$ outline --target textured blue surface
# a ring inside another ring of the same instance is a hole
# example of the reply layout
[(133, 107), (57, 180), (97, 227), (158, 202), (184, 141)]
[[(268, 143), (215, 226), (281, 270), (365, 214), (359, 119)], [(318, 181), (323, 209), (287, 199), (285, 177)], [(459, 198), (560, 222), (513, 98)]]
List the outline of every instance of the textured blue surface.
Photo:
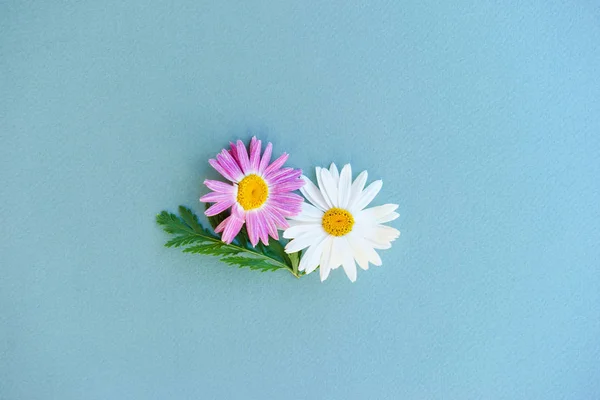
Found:
[[(0, 10), (0, 399), (546, 399), (600, 399), (600, 9), (595, 1), (545, 2), (431, 1), (332, 2), (328, 5), (275, 2), (132, 1), (1, 2)], [(316, 165), (348, 162), (385, 181), (378, 203), (399, 202), (401, 218), (392, 224), (403, 232), (393, 249), (381, 253), (385, 266), (362, 272), (352, 285), (339, 269), (322, 285), (316, 274), (298, 281), (285, 272), (266, 274), (230, 268), (209, 259), (161, 247), (167, 236), (153, 223), (156, 212), (186, 203), (200, 213), (201, 181), (212, 173), (206, 161), (233, 137), (249, 138), (251, 132), (275, 143), (276, 152), (289, 151), (291, 165), (307, 170)]]

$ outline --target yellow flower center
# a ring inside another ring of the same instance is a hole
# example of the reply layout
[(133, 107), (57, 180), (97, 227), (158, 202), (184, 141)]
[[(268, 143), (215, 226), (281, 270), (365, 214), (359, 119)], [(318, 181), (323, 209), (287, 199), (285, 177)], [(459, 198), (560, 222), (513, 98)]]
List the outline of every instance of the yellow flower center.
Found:
[(351, 213), (346, 210), (339, 208), (332, 208), (325, 212), (322, 218), (322, 225), (325, 231), (330, 234), (334, 236), (343, 236), (349, 233), (352, 229), (355, 222), (353, 217)]
[(264, 179), (252, 173), (241, 180), (238, 185), (237, 202), (242, 206), (244, 210), (252, 210), (261, 207), (266, 201), (268, 197), (269, 191), (267, 184)]

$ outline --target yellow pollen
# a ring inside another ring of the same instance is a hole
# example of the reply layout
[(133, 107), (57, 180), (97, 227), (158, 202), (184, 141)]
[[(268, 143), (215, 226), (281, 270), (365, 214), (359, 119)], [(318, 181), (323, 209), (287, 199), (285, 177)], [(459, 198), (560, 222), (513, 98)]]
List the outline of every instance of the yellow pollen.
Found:
[(353, 217), (351, 213), (346, 210), (339, 208), (332, 208), (324, 213), (322, 220), (322, 225), (325, 231), (330, 234), (334, 236), (343, 236), (349, 233), (352, 229), (355, 222)]
[(246, 210), (252, 210), (261, 207), (267, 200), (269, 192), (268, 187), (264, 179), (252, 173), (241, 180), (238, 185), (237, 202)]

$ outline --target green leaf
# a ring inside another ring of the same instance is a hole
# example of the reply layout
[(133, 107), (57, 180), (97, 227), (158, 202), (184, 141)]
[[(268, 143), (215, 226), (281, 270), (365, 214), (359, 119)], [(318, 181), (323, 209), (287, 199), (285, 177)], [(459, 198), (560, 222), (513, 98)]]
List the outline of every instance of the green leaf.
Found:
[[(299, 272), (293, 270), (292, 266), (284, 258), (273, 255), (274, 251), (268, 247), (263, 247), (262, 253), (246, 246), (246, 231), (241, 232), (236, 239), (239, 244), (232, 243), (228, 244), (222, 242), (220, 238), (203, 227), (198, 218), (190, 209), (180, 205), (179, 210), (180, 216), (163, 210), (155, 219), (164, 231), (175, 236), (165, 243), (165, 247), (181, 247), (184, 252), (214, 256), (219, 258), (226, 264), (262, 271), (271, 271), (281, 269), (286, 269), (298, 278)], [(275, 251), (281, 251), (282, 245), (278, 242), (280, 249)]]
[(243, 250), (234, 248), (222, 242), (217, 243), (201, 244), (188, 247), (182, 251), (184, 252), (200, 254), (217, 256), (221, 256), (232, 255), (240, 253)]
[(297, 252), (288, 254), (290, 260), (293, 272), (298, 273), (298, 269), (300, 258), (300, 252)]
[(182, 236), (177, 236), (165, 243), (165, 247), (180, 247), (189, 245), (193, 243), (200, 242), (204, 242), (207, 240), (203, 238), (198, 236), (188, 235), (184, 235)]
[(159, 225), (162, 225), (163, 229), (168, 233), (173, 234), (190, 234), (190, 227), (185, 224), (177, 215), (170, 213), (166, 211), (162, 211), (161, 213), (157, 215), (156, 220)]
[(260, 270), (261, 272), (272, 271), (283, 268), (279, 265), (271, 264), (270, 262), (266, 262), (257, 258), (248, 257), (244, 256), (233, 256), (224, 258), (220, 260), (230, 265), (237, 266), (240, 268), (247, 267), (253, 270)]
[(204, 229), (202, 227), (199, 222), (198, 218), (190, 209), (183, 206), (179, 206), (179, 212), (184, 222), (196, 232), (202, 233)]

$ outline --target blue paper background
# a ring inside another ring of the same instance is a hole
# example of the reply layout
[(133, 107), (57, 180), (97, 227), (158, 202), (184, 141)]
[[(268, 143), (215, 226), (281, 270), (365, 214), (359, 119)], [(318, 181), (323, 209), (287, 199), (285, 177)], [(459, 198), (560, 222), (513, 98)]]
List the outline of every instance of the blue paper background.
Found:
[[(600, 399), (600, 9), (596, 1), (512, 1), (499, 5), (491, 1), (276, 2), (112, 1), (5, 1), (0, 4), (0, 399)], [(231, 268), (209, 259), (161, 247), (167, 237), (154, 223), (156, 212), (185, 204), (200, 212), (201, 181), (212, 173), (206, 161), (232, 138), (249, 138), (252, 132), (274, 143), (276, 152), (291, 152), (290, 164), (305, 170), (334, 161), (385, 180), (377, 203), (398, 202), (402, 216), (392, 224), (403, 232), (392, 249), (381, 253), (385, 266), (362, 272), (352, 285), (339, 269), (322, 285), (315, 274), (298, 281), (286, 272), (262, 273)]]

